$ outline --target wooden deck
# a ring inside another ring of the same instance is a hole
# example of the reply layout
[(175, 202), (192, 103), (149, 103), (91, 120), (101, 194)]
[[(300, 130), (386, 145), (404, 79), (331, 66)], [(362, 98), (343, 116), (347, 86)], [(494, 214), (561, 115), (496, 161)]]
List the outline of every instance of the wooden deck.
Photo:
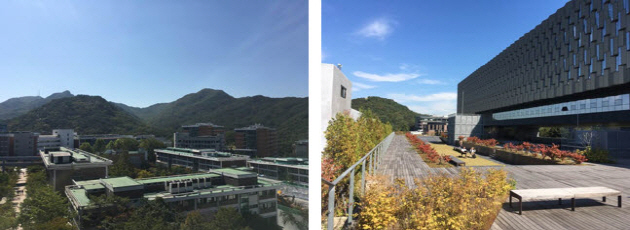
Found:
[[(509, 177), (514, 178), (517, 182), (517, 189), (579, 187), (602, 186), (621, 191), (622, 195), (622, 208), (617, 208), (617, 197), (608, 197), (607, 202), (602, 204), (601, 199), (576, 199), (576, 211), (570, 211), (570, 202), (564, 202), (559, 208), (558, 201), (536, 201), (523, 203), (523, 215), (518, 215), (517, 210), (509, 207), (507, 200), (491, 228), (495, 230), (508, 229), (630, 229), (630, 167), (626, 166), (622, 167), (594, 164), (577, 166), (563, 165), (554, 165), (508, 166), (502, 167), (509, 173)], [(412, 148), (403, 135), (396, 135), (393, 140), (378, 169), (378, 173), (389, 175), (393, 178), (403, 178), (407, 184), (413, 184), (414, 178), (420, 178), (433, 173), (443, 173), (455, 175), (460, 171), (457, 167), (447, 168), (430, 168)], [(479, 170), (483, 170), (496, 167), (473, 167)]]

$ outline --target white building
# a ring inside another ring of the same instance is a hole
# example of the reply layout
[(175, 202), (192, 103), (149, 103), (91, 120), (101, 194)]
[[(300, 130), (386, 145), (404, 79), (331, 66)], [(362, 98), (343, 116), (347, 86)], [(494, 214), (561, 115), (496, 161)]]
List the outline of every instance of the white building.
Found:
[(74, 148), (74, 138), (75, 134), (73, 129), (56, 129), (52, 131), (52, 135), (39, 135), (37, 146), (38, 151), (48, 147), (61, 147), (70, 148), (70, 149)]
[(328, 126), (328, 122), (338, 114), (346, 112), (355, 119), (361, 116), (361, 113), (351, 108), (352, 98), (352, 83), (339, 68), (339, 67), (332, 64), (328, 64), (322, 63), (322, 76), (321, 80), (322, 94), (322, 132), (324, 132)]

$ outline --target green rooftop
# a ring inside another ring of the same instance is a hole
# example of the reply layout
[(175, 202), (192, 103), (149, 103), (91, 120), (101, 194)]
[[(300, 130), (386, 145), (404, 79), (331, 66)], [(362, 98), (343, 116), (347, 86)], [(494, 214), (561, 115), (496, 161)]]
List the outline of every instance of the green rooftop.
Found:
[(229, 168), (222, 168), (220, 169), (212, 169), (212, 172), (219, 172), (236, 175), (245, 175), (254, 174), (256, 173), (245, 171)]
[(205, 178), (216, 177), (220, 177), (220, 175), (212, 173), (203, 173), (201, 174), (191, 174), (180, 176), (169, 176), (152, 178), (140, 179), (137, 180), (138, 183), (144, 184), (148, 184), (162, 182), (177, 180), (185, 180), (190, 179)]
[(113, 188), (122, 187), (134, 186), (143, 185), (141, 184), (129, 177), (125, 176), (126, 177), (117, 177), (113, 178), (101, 179), (104, 183), (110, 184)]
[(79, 206), (85, 206), (89, 205), (90, 200), (88, 197), (85, 189), (71, 189), (70, 191), (72, 194), (74, 198), (78, 203)]

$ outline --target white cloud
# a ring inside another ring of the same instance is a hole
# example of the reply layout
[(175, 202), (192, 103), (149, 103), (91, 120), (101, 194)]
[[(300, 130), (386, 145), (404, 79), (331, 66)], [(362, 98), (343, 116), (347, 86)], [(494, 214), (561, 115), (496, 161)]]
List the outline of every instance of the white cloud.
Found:
[(388, 73), (384, 75), (382, 75), (367, 73), (360, 71), (356, 71), (352, 73), (356, 76), (367, 79), (371, 81), (382, 82), (398, 82), (410, 80), (418, 77), (422, 75), (415, 73), (404, 73), (392, 74)]
[(444, 84), (443, 82), (438, 80), (424, 79), (420, 79), (416, 82), (420, 84), (435, 85)]
[(322, 49), (321, 52), (321, 61), (323, 62), (328, 56), (326, 52)]
[(352, 85), (352, 91), (359, 91), (365, 89), (371, 89), (376, 87), (376, 86), (364, 84), (356, 82), (353, 82)]
[(449, 92), (442, 92), (444, 93), (439, 93), (420, 96), (416, 95), (404, 94), (400, 94), (396, 93), (388, 94), (388, 98), (390, 98), (400, 103), (401, 102), (406, 102), (410, 101), (419, 102), (423, 102), (446, 101), (453, 101), (457, 99), (457, 93)]
[(409, 65), (405, 63), (402, 63), (399, 67), (400, 70), (407, 70), (409, 67)]
[(436, 102), (424, 103), (421, 105), (408, 105), (408, 108), (413, 111), (418, 113), (435, 115), (442, 116), (451, 114), (456, 112), (456, 101), (447, 101), (445, 102)]
[(385, 18), (381, 18), (373, 21), (369, 23), (357, 31), (357, 35), (358, 34), (364, 37), (371, 38), (373, 37), (383, 41), (387, 36), (393, 32), (393, 25), (395, 22), (389, 19)]

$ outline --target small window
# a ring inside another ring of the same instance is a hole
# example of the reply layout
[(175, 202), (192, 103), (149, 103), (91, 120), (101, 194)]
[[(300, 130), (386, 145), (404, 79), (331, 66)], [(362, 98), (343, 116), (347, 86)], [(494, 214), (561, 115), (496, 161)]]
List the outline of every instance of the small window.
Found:
[(346, 98), (346, 91), (347, 91), (346, 87), (342, 86), (341, 87), (341, 96), (342, 98)]

